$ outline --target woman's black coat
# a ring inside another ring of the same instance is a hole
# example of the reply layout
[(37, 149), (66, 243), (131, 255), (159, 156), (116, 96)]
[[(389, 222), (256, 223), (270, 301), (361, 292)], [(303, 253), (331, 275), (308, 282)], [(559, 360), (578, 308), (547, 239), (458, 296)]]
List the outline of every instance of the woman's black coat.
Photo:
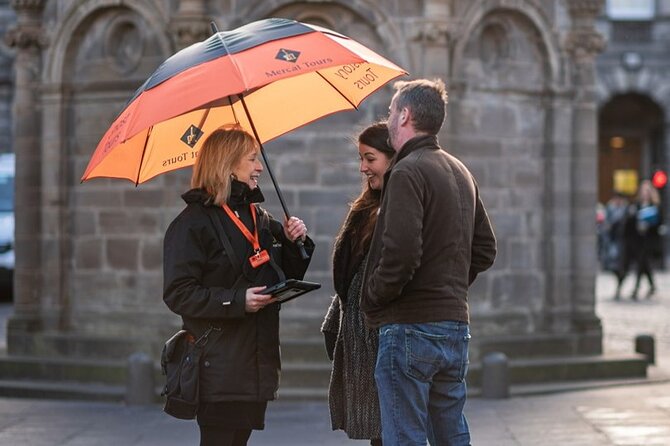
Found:
[[(188, 205), (170, 225), (164, 238), (164, 301), (171, 310), (182, 317), (183, 327), (197, 338), (211, 326), (221, 328), (221, 333), (202, 359), (200, 377), (200, 399), (204, 402), (231, 401), (266, 401), (275, 399), (280, 375), (279, 337), (279, 304), (272, 304), (255, 313), (245, 313), (245, 295), (248, 288), (255, 286), (268, 286), (278, 282), (281, 274), (268, 262), (255, 270), (248, 261), (253, 252), (251, 245), (220, 206), (212, 205), (209, 195), (201, 189), (193, 189), (182, 196)], [(296, 245), (285, 238), (281, 223), (273, 219), (258, 206), (257, 222), (261, 247), (271, 253), (271, 257), (288, 278), (302, 279), (310, 260), (302, 260)], [(229, 206), (239, 213), (240, 218), (253, 233), (249, 203), (263, 201), (259, 189), (252, 191), (245, 184), (234, 181)], [(212, 218), (218, 218), (231, 243), (236, 259), (231, 259), (225, 252)], [(238, 262), (243, 277), (237, 276), (231, 262)], [(308, 238), (304, 245), (310, 255), (314, 245)]]

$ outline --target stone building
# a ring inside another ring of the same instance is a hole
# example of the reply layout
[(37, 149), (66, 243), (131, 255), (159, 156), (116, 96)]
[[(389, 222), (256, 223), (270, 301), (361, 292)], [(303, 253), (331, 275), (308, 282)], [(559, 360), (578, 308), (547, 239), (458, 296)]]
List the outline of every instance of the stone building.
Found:
[[(272, 15), (320, 24), (355, 38), (407, 69), (413, 77), (441, 77), (447, 82), (450, 98), (447, 124), (440, 135), (443, 146), (463, 160), (476, 175), (499, 240), (499, 256), (493, 269), (478, 279), (470, 293), (474, 339), (473, 361), (484, 351), (496, 348), (514, 354), (598, 354), (601, 350), (601, 324), (595, 312), (595, 234), (593, 218), (597, 189), (597, 104), (596, 57), (604, 49), (604, 38), (593, 28), (604, 0), (352, 0), (348, 1), (228, 0), (15, 0), (0, 2), (3, 15), (12, 7), (16, 22), (4, 38), (14, 57), (12, 141), (17, 160), (15, 312), (8, 324), (9, 355), (121, 357), (140, 347), (154, 352), (179, 323), (161, 302), (161, 254), (164, 229), (183, 206), (178, 195), (188, 187), (189, 171), (171, 172), (138, 187), (120, 180), (94, 180), (81, 185), (79, 179), (101, 135), (144, 79), (171, 53), (209, 35), (211, 19), (224, 31)], [(324, 283), (322, 291), (282, 309), (285, 345), (295, 338), (320, 345), (319, 324), (332, 292), (330, 262), (332, 240), (360, 184), (356, 152), (349, 138), (362, 126), (385, 115), (392, 90), (389, 86), (367, 101), (359, 112), (342, 113), (292, 132), (265, 146), (292, 213), (304, 217), (318, 246), (307, 278)], [(281, 214), (268, 182), (264, 184), (270, 210)]]
[[(597, 27), (608, 43), (607, 50), (597, 59), (597, 102), (599, 110), (599, 146), (598, 154), (599, 176), (598, 199), (604, 204), (616, 190), (633, 196), (640, 180), (652, 178), (655, 172), (662, 171), (667, 174), (670, 146), (670, 0), (644, 0), (634, 1), (610, 0), (597, 22)], [(670, 210), (666, 197), (662, 195), (662, 204), (666, 217)], [(666, 260), (669, 252), (669, 240), (666, 236), (663, 246)]]

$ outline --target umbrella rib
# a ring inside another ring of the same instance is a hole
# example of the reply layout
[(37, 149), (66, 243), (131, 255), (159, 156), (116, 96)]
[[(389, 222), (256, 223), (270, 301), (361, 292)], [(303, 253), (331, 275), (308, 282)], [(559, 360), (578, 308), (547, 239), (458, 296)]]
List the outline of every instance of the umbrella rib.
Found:
[(318, 71), (315, 72), (334, 89), (348, 102), (350, 103), (355, 110), (358, 110), (358, 108), (355, 104), (351, 102), (347, 96), (343, 93), (333, 84), (327, 79)]
[(147, 134), (142, 151), (140, 162), (138, 169), (137, 177), (135, 183), (136, 188), (139, 184), (139, 180), (141, 171), (143, 165), (144, 157), (146, 152), (147, 144), (153, 129), (153, 125), (148, 129)]
[(216, 34), (222, 44), (232, 63), (238, 73), (238, 75), (242, 81), (242, 82), (246, 90), (246, 82), (238, 64), (237, 63), (233, 54), (231, 54), (225, 41), (219, 32), (218, 32)]
[(233, 102), (232, 97), (230, 94), (228, 97), (230, 107), (233, 114), (233, 117), (236, 123), (239, 124), (239, 120), (236, 115), (235, 107), (233, 106)]
[[(243, 96), (242, 94), (237, 94), (241, 102), (255, 137), (259, 144), (262, 157), (267, 167), (267, 170), (269, 174), (276, 191), (287, 220), (291, 218), (289, 211), (283, 197), (283, 195), (275, 178), (266, 155), (261, 141), (258, 134)], [(308, 259), (309, 257), (304, 247), (304, 243), (299, 237), (295, 242), (299, 248), (302, 259)]]
[(241, 102), (255, 137), (259, 144), (261, 150), (261, 154), (264, 160), (267, 167), (268, 172), (272, 182), (278, 194), (279, 200), (287, 219), (291, 216), (289, 212), (280, 189), (272, 171), (265, 153), (264, 148), (260, 139), (245, 101), (242, 94), (238, 95)]

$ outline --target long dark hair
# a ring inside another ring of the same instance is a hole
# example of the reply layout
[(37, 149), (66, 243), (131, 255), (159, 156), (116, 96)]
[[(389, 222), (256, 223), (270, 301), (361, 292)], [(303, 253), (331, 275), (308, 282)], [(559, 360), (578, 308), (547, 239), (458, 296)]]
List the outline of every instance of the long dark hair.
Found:
[[(380, 206), (381, 191), (371, 189), (368, 182), (364, 181), (361, 193), (352, 203), (345, 224), (339, 234), (338, 240), (347, 233), (351, 236), (353, 258), (361, 256), (367, 250), (376, 223), (378, 210)], [(389, 134), (386, 122), (379, 122), (371, 125), (362, 131), (357, 138), (359, 144), (364, 144), (374, 148), (390, 159), (395, 155), (395, 151), (388, 143)]]

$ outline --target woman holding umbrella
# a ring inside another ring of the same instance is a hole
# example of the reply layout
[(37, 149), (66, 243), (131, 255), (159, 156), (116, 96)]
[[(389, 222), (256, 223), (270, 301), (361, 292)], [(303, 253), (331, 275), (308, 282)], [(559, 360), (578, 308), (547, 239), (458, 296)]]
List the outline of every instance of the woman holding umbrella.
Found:
[(334, 361), (329, 391), (329, 402), (333, 429), (343, 429), (351, 439), (370, 439), (373, 446), (381, 446), (381, 426), (379, 405), (374, 376), (378, 342), (376, 331), (366, 327), (359, 306), (365, 260), (377, 218), (384, 176), (395, 153), (388, 143), (388, 130), (385, 123), (375, 123), (361, 132), (358, 138), (361, 173), (366, 176), (363, 189), (353, 203), (336, 240), (333, 257), (333, 273), (334, 287), (337, 294), (333, 299), (322, 326), (328, 355)]
[(187, 205), (169, 226), (164, 238), (164, 301), (171, 310), (182, 317), (183, 327), (195, 340), (208, 333), (206, 349), (200, 363), (197, 421), (200, 428), (200, 446), (246, 445), (253, 429), (263, 429), (267, 401), (275, 399), (278, 386), (280, 364), (279, 347), (279, 305), (272, 296), (263, 294), (263, 289), (286, 278), (302, 278), (310, 261), (302, 258), (295, 242), (302, 239), (309, 254), (315, 247), (307, 236), (307, 229), (300, 219), (292, 217), (282, 224), (256, 204), (264, 200), (258, 185), (258, 179), (263, 169), (259, 159), (259, 145), (250, 134), (237, 128), (215, 130), (203, 144), (194, 167), (191, 183), (192, 189), (182, 195)]

